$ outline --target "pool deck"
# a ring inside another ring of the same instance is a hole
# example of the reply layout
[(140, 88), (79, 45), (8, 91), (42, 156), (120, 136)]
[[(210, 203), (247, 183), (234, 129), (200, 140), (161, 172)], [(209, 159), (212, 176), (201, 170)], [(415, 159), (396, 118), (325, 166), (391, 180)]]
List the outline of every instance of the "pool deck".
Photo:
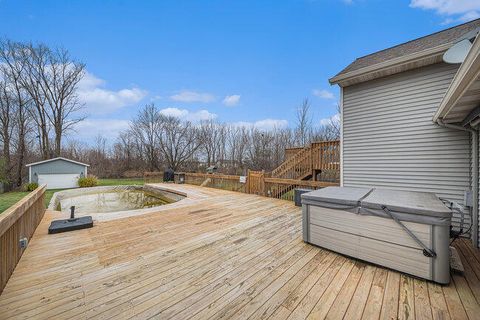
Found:
[(464, 240), (455, 241), (465, 268), (464, 275), (454, 275), (450, 285), (442, 286), (354, 260), (301, 242), (301, 210), (290, 202), (252, 195), (186, 185), (165, 185), (187, 194), (187, 199), (162, 207), (158, 211), (134, 216), (117, 214), (97, 221), (95, 228), (48, 236), (47, 229), (51, 220), (59, 217), (58, 213), (48, 211), (39, 226), (0, 298), (0, 318), (39, 319), (144, 319), (148, 318), (169, 319), (247, 319), (305, 319), (480, 319), (480, 252)]

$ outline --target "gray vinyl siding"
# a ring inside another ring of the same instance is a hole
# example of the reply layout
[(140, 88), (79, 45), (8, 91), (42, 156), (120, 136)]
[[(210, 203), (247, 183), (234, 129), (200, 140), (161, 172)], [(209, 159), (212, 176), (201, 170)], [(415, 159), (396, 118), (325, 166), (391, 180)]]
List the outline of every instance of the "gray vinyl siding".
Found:
[[(478, 211), (477, 214), (477, 220), (478, 218), (477, 225), (477, 235), (476, 239), (475, 239), (474, 235), (472, 240), (474, 244), (476, 247), (480, 247), (480, 214)], [(479, 143), (478, 150), (479, 155), (478, 159), (480, 159), (480, 137), (479, 136), (478, 145)], [(478, 202), (479, 200), (478, 207), (479, 209), (480, 207), (480, 191), (479, 189)], [(478, 176), (479, 182), (479, 186), (480, 184), (480, 173)], [(477, 126), (476, 130), (480, 130), (480, 126)], [(480, 160), (479, 161), (479, 169), (480, 167)], [(472, 166), (472, 171), (473, 169), (473, 164)]]
[(83, 174), (85, 177), (87, 173), (87, 167), (83, 165), (67, 161), (60, 159), (57, 160), (43, 163), (31, 166), (31, 182), (38, 182), (38, 175), (43, 174)]
[[(464, 191), (470, 189), (470, 140), (469, 133), (457, 130), (447, 129), (433, 124), (432, 119), (458, 67), (442, 63), (343, 88), (343, 186), (369, 186), (402, 190), (434, 192), (439, 196), (463, 202)], [(459, 217), (455, 216), (453, 226), (458, 226)], [(468, 214), (465, 219), (469, 221)]]

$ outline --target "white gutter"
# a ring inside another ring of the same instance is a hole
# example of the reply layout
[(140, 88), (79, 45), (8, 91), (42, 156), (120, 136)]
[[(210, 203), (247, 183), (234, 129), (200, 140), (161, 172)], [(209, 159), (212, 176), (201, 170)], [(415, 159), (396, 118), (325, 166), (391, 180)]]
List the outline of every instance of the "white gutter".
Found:
[(420, 61), (426, 59), (431, 59), (436, 56), (440, 56), (444, 54), (452, 45), (452, 43), (447, 43), (436, 47), (427, 49), (411, 54), (402, 56), (395, 58), (382, 62), (369, 66), (345, 73), (341, 73), (329, 79), (330, 85), (339, 84), (341, 87), (344, 82), (369, 74), (377, 73), (394, 68), (398, 68), (403, 65)]
[(478, 130), (471, 128), (465, 128), (465, 127), (456, 125), (443, 123), (442, 119), (437, 119), (436, 123), (441, 126), (447, 128), (469, 132), (471, 133), (472, 137), (472, 191), (473, 195), (472, 213), (471, 211), (472, 219), (472, 226), (471, 237), (474, 241), (474, 246), (478, 247), (479, 243), (478, 234), (479, 216), (478, 218), (479, 202), (479, 149), (478, 151), (479, 141)]

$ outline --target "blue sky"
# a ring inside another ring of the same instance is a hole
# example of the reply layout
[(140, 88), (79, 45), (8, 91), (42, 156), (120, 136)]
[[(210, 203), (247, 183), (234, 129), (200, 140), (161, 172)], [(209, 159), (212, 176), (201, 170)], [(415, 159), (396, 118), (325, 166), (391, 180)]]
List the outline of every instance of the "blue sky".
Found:
[(223, 122), (244, 122), (267, 128), (273, 126), (294, 126), (294, 110), (306, 96), (311, 100), (315, 124), (335, 114), (339, 88), (328, 85), (328, 79), (356, 58), (478, 17), (480, 10), (480, 0), (422, 0), (400, 1), (361, 0), (203, 1), (48, 1), (0, 0), (0, 35), (14, 40), (39, 42), (67, 48), (74, 57), (86, 63), (88, 72), (80, 88), (80, 95), (86, 105), (87, 120), (81, 124), (75, 137), (87, 141), (99, 133), (113, 139), (118, 131), (126, 127), (130, 118), (146, 103), (153, 102), (169, 114), (174, 114), (193, 121), (213, 117)]

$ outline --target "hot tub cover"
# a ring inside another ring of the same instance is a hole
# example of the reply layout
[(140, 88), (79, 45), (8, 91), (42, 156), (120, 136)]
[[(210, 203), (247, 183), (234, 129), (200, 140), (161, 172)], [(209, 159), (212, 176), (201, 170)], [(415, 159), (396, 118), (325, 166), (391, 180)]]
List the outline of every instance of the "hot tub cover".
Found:
[(360, 201), (369, 194), (372, 190), (372, 188), (339, 187), (327, 187), (325, 188), (319, 189), (308, 193), (302, 194), (302, 203), (313, 203), (324, 206), (329, 207), (336, 207), (340, 208), (345, 207), (360, 207)]
[(438, 225), (450, 224), (452, 213), (435, 194), (423, 192), (415, 192), (395, 190), (370, 188), (344, 187), (329, 187), (317, 190), (302, 195), (302, 204), (313, 205), (327, 208), (336, 209), (367, 215), (374, 215), (389, 218), (391, 217), (382, 209), (385, 207), (399, 219), (403, 221), (408, 221), (433, 224)]
[(424, 192), (401, 191), (385, 189), (375, 189), (361, 201), (361, 207), (363, 208), (383, 211), (383, 206), (387, 207), (390, 211), (401, 213), (437, 217), (444, 217), (449, 218), (452, 214), (451, 210), (444, 205), (435, 194)]

